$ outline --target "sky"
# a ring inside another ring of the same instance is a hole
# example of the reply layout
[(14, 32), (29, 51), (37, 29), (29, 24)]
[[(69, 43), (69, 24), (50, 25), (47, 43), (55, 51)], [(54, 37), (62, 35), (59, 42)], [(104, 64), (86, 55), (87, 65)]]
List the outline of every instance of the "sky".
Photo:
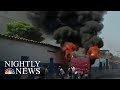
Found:
[[(101, 38), (103, 38), (104, 44), (103, 48), (100, 49), (104, 50), (103, 49), (107, 50), (111, 50), (110, 51), (113, 55), (117, 55), (118, 56), (119, 55), (120, 57), (120, 52), (118, 54), (118, 51), (120, 51), (120, 15), (120, 11), (108, 11), (107, 14), (104, 15), (104, 20), (103, 21), (104, 27), (101, 34), (100, 35)], [(54, 45), (61, 46), (57, 44), (56, 45), (55, 40), (50, 40), (54, 37), (50, 36), (52, 37), (48, 36), (50, 37), (48, 38), (44, 41), (42, 42), (46, 42)]]
[(108, 11), (106, 15), (105, 13), (103, 24), (104, 24), (104, 27), (101, 34), (100, 35), (101, 38), (103, 38), (104, 44), (103, 48), (100, 49), (104, 49), (111, 50), (109, 51), (113, 53), (113, 55), (119, 55), (120, 57), (120, 11)]

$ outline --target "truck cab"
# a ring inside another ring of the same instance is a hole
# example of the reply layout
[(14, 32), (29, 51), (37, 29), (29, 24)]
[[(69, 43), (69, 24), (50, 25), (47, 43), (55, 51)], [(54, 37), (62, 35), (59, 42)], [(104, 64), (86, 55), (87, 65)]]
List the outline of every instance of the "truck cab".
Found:
[(90, 74), (90, 61), (89, 57), (88, 57), (84, 55), (85, 56), (73, 56), (71, 57), (70, 66), (74, 66), (75, 68), (78, 73), (78, 75), (84, 78), (85, 76), (85, 78), (89, 78)]

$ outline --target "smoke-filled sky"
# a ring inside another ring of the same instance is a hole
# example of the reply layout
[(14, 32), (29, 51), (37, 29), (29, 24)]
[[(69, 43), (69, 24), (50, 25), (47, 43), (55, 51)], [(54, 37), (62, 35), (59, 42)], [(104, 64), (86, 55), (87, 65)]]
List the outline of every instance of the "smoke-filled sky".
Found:
[[(118, 55), (118, 53), (120, 57), (120, 53), (116, 52), (119, 51), (120, 51), (120, 39), (119, 41), (120, 37), (120, 11), (108, 11), (106, 15), (104, 15), (104, 20), (103, 21), (104, 27), (101, 34), (100, 35), (101, 38), (103, 38), (104, 44), (103, 48), (100, 49), (106, 49), (111, 50), (109, 51), (113, 53), (113, 55)], [(54, 40), (48, 40), (50, 39), (50, 38), (45, 41), (50, 41), (51, 44), (56, 44), (54, 42), (56, 41)]]
[[(97, 35), (97, 33), (95, 33), (95, 32), (91, 34), (92, 33), (90, 32), (95, 30), (97, 32), (101, 31), (100, 37), (102, 37), (104, 42), (104, 47), (100, 49), (106, 49), (110, 50), (115, 56), (117, 53), (117, 51), (120, 51), (120, 40), (119, 42), (120, 36), (120, 30), (119, 32), (120, 24), (120, 11), (108, 11), (107, 14), (104, 15), (104, 12), (93, 12), (93, 13), (85, 11), (86, 12), (77, 12), (77, 13), (78, 16), (76, 16), (76, 13), (70, 12), (72, 13), (68, 13), (69, 14), (69, 18), (67, 15), (66, 17), (67, 13), (63, 13), (62, 12), (63, 18), (61, 20), (63, 24), (64, 26), (64, 24), (68, 26), (70, 26), (74, 29), (79, 29), (79, 27), (83, 27), (83, 28), (80, 29), (80, 30), (82, 34), (79, 36), (83, 35), (84, 37), (83, 36), (83, 41), (84, 41), (86, 36), (84, 36), (85, 33), (81, 31), (85, 31), (90, 34), (87, 36), (94, 35), (92, 34)], [(57, 19), (56, 18), (57, 14), (59, 16), (61, 16), (61, 11), (59, 14), (56, 10), (56, 12), (46, 12), (42, 11), (44, 12), (36, 12), (36, 15), (33, 15), (32, 13), (33, 20), (34, 22), (34, 19), (37, 24), (38, 24), (39, 28), (43, 26), (43, 25), (48, 28), (49, 28), (47, 32), (51, 31), (54, 32), (55, 28), (61, 27), (59, 23), (60, 18), (59, 20)], [(49, 38), (51, 37), (47, 35), (46, 36), (50, 37), (44, 41), (47, 42), (54, 43), (55, 41), (56, 40), (52, 40), (50, 39), (54, 37)], [(102, 25), (101, 25), (102, 17), (104, 16), (103, 22), (102, 22), (104, 26), (102, 30)], [(48, 23), (41, 24), (41, 22), (43, 22), (44, 21)], [(62, 35), (60, 33), (56, 35), (58, 36), (59, 39), (59, 37), (58, 35)], [(91, 28), (93, 29), (88, 29), (88, 27)], [(88, 24), (87, 21), (90, 21)], [(46, 15), (48, 15), (47, 17), (46, 19)], [(79, 16), (79, 19), (77, 17)], [(76, 28), (74, 28), (74, 27), (78, 27)], [(100, 26), (101, 27), (97, 27), (99, 26)], [(66, 32), (68, 31), (67, 29)], [(93, 21), (97, 21), (95, 22)], [(97, 22), (98, 22), (97, 24), (96, 22)], [(99, 25), (98, 25), (98, 23), (99, 23)], [(84, 43), (83, 45), (85, 45)], [(70, 19), (71, 18), (73, 19)], [(72, 23), (73, 22), (75, 23)], [(85, 26), (85, 29), (84, 27)], [(92, 26), (94, 27), (91, 27)]]
[[(107, 13), (104, 17), (104, 22), (103, 20), (104, 27), (100, 36), (101, 37), (103, 38), (104, 43), (104, 47), (100, 49), (106, 49), (110, 50), (113, 54), (114, 55), (118, 55), (118, 52), (116, 51), (120, 51), (120, 11), (110, 11), (108, 12)], [(119, 55), (120, 57), (120, 54)]]
[(58, 43), (62, 46), (63, 46), (65, 42), (71, 42), (80, 47), (82, 47), (86, 49), (87, 50), (92, 46), (90, 45), (98, 44), (96, 45), (100, 48), (103, 47), (104, 44), (101, 38), (98, 36), (101, 31), (102, 33), (102, 30), (104, 26), (102, 23), (103, 19), (104, 20), (103, 16), (107, 13), (104, 11), (30, 11), (28, 15), (29, 19), (33, 22), (32, 23), (38, 31), (40, 29), (42, 31), (43, 31), (49, 35), (53, 35), (53, 36), (56, 41), (56, 43)]

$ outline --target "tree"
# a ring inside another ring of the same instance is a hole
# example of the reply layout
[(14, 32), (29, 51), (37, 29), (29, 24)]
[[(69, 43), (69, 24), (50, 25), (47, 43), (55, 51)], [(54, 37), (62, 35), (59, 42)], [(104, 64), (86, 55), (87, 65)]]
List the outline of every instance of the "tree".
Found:
[(14, 22), (7, 23), (6, 27), (7, 25), (7, 32), (4, 34), (17, 37), (27, 38), (25, 39), (30, 39), (38, 41), (42, 41), (44, 38), (43, 39), (42, 35), (38, 30), (34, 29), (34, 27), (33, 26), (22, 21), (12, 21)]

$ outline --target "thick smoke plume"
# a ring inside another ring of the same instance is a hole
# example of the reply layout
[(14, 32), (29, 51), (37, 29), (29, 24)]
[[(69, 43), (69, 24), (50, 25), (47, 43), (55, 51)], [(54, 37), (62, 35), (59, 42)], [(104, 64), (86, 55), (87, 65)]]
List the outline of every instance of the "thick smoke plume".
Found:
[(91, 45), (96, 43), (99, 47), (99, 48), (103, 47), (104, 44), (102, 39), (98, 36), (101, 32), (104, 26), (102, 23), (104, 14), (106, 14), (106, 11), (29, 11), (28, 15), (33, 24), (37, 29), (40, 28), (41, 30), (41, 27), (44, 31), (45, 32), (49, 34), (53, 34), (56, 41), (56, 42), (61, 44), (62, 45), (66, 42), (73, 42), (75, 44), (79, 45), (79, 47), (83, 47), (87, 49), (91, 46)]

